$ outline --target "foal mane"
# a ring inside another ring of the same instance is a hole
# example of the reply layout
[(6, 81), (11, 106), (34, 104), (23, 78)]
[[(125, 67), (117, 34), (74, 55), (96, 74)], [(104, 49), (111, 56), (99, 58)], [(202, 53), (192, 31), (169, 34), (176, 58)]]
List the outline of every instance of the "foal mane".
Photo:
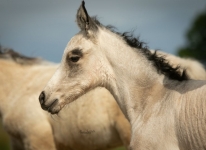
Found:
[[(156, 69), (159, 74), (163, 74), (169, 78), (169, 79), (181, 81), (186, 80), (190, 79), (189, 78), (187, 75), (186, 70), (184, 69), (179, 66), (173, 68), (165, 58), (164, 56), (160, 56), (156, 54), (157, 50), (153, 53), (151, 53), (151, 52), (144, 42), (139, 41), (139, 37), (134, 37), (132, 33), (130, 32), (122, 32), (124, 33), (117, 32), (115, 27), (110, 25), (105, 26), (100, 23), (97, 19), (96, 17), (92, 17), (92, 18), (97, 25), (101, 27), (104, 27), (114, 33), (122, 37), (125, 42), (131, 47), (135, 48), (143, 53), (149, 61), (151, 61), (153, 65)], [(181, 71), (182, 69), (184, 70), (182, 71)]]
[(21, 54), (20, 54), (12, 49), (8, 48), (2, 48), (2, 46), (0, 46), (0, 59), (3, 59), (10, 60), (22, 65), (32, 65), (41, 64), (43, 62), (42, 59), (38, 58), (34, 58), (25, 56)]

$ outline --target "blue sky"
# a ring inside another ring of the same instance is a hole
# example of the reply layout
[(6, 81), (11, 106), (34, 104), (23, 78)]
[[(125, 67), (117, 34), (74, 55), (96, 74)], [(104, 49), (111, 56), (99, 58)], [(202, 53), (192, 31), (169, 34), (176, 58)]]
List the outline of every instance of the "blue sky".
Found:
[[(25, 55), (33, 57), (40, 57), (53, 62), (60, 62), (64, 49), (71, 37), (79, 31), (79, 30), (75, 22), (76, 11), (81, 3), (81, 0), (21, 0), (0, 0), (0, 44), (5, 47), (9, 47)], [(196, 15), (206, 9), (206, 0), (123, 0), (85, 0), (88, 13), (92, 16), (97, 15), (101, 23), (106, 24), (104, 25), (110, 24), (116, 27), (121, 32), (135, 30), (135, 35), (140, 37), (142, 41), (146, 42), (151, 49), (161, 49), (161, 50), (169, 53), (176, 54), (177, 48), (185, 44), (185, 34)]]

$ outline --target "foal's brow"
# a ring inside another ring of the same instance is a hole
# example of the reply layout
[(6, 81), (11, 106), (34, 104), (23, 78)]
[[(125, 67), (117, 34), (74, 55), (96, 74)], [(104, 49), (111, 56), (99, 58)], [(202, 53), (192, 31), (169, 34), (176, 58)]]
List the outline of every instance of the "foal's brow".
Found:
[(77, 48), (77, 49), (72, 50), (71, 52), (73, 55), (77, 55), (82, 56), (83, 55), (82, 50)]

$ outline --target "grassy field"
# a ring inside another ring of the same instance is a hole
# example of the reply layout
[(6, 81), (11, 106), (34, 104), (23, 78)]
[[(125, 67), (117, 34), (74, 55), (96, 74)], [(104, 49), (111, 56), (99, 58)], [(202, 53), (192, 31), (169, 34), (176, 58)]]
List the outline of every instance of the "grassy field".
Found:
[(9, 146), (10, 145), (9, 142), (9, 138), (7, 134), (2, 127), (2, 125), (0, 121), (0, 150), (9, 150), (10, 149)]
[[(0, 122), (0, 150), (10, 150), (9, 144), (10, 146), (9, 142), (9, 138), (7, 134), (2, 127), (2, 125)], [(121, 147), (120, 148), (112, 149), (115, 150), (125, 150), (125, 148)]]

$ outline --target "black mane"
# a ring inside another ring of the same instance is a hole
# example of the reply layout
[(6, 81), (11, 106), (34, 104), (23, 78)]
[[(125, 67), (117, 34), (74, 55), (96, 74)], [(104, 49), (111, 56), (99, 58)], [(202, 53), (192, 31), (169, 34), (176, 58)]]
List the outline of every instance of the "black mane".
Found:
[(8, 48), (3, 48), (1, 45), (0, 47), (0, 59), (4, 59), (11, 60), (19, 64), (24, 65), (30, 65), (39, 64), (43, 61), (39, 58), (36, 58), (24, 56), (25, 55), (20, 54), (12, 49)]
[(164, 56), (158, 56), (156, 52), (158, 51), (156, 51), (153, 53), (150, 51), (144, 42), (140, 42), (138, 38), (133, 37), (133, 35), (127, 32), (122, 34), (121, 35), (128, 45), (134, 48), (136, 48), (140, 50), (147, 58), (147, 59), (151, 61), (153, 65), (157, 70), (157, 72), (163, 74), (171, 79), (180, 81), (187, 80), (189, 79), (186, 73), (186, 71), (184, 68), (182, 73), (180, 70), (181, 68), (180, 66), (174, 67), (173, 67), (169, 64), (168, 60), (165, 59)]
[(173, 80), (184, 81), (182, 80), (187, 80), (189, 79), (186, 73), (186, 71), (184, 68), (182, 73), (180, 70), (182, 68), (179, 66), (175, 67), (175, 68), (170, 65), (168, 61), (163, 57), (165, 56), (158, 56), (156, 52), (156, 50), (153, 54), (146, 45), (145, 43), (140, 41), (139, 38), (133, 36), (133, 34), (129, 32), (120, 33), (115, 30), (116, 28), (110, 25), (106, 26), (104, 26), (98, 21), (96, 17), (93, 17), (93, 19), (98, 26), (107, 28), (108, 29), (112, 32), (121, 36), (128, 45), (134, 48), (136, 48), (140, 50), (147, 58), (148, 60), (152, 62), (153, 66), (157, 69), (157, 72), (163, 74), (169, 78)]

